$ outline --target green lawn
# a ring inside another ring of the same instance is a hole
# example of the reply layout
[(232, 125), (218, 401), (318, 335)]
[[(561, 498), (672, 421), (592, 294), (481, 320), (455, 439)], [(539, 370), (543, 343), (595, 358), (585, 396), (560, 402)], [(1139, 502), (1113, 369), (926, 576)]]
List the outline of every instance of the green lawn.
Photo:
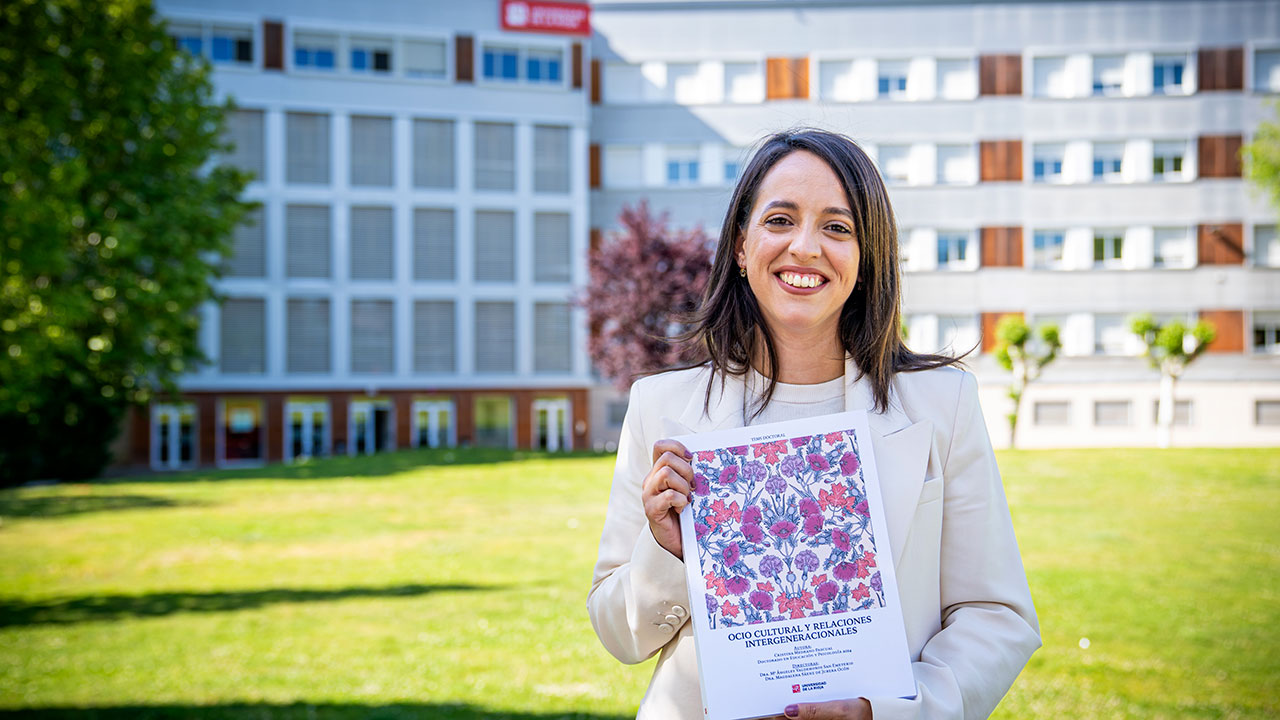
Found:
[[(35, 717), (366, 718), (625, 718), (633, 715), (651, 668), (622, 666), (605, 653), (589, 628), (584, 603), (608, 490), (612, 457), (425, 451), (246, 471), (224, 471), (0, 492), (0, 710)], [(1003, 718), (1272, 718), (1280, 713), (1280, 458), (1277, 450), (1003, 452), (1000, 459), (1046, 642), (996, 714)]]

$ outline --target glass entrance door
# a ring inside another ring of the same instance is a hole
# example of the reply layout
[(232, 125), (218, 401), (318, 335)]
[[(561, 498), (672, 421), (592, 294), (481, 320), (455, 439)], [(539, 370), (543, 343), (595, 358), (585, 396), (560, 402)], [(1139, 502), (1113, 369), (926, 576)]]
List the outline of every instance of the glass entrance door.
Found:
[(448, 400), (425, 400), (413, 402), (413, 446), (418, 447), (448, 447), (456, 444), (456, 430), (454, 424), (454, 403)]
[(155, 469), (179, 469), (194, 466), (196, 457), (195, 446), (195, 407), (189, 404), (163, 404), (153, 406), (151, 428), (151, 466)]
[(349, 455), (371, 454), (384, 450), (392, 449), (394, 445), (392, 414), (390, 402), (385, 400), (364, 400), (352, 402), (349, 423)]
[(532, 406), (535, 448), (542, 449), (553, 452), (571, 449), (570, 434), (570, 407), (568, 398), (535, 399)]
[(285, 423), (284, 454), (287, 461), (325, 456), (329, 454), (330, 440), (328, 403), (321, 401), (288, 401), (285, 406)]

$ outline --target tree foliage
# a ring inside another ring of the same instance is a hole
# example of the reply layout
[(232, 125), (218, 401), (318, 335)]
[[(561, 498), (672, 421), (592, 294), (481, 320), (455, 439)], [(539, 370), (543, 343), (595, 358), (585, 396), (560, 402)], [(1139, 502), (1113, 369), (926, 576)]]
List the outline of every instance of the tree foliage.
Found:
[(1277, 116), (1274, 120), (1260, 122), (1252, 141), (1243, 147), (1241, 152), (1245, 174), (1254, 184), (1266, 194), (1276, 212), (1280, 217), (1280, 101), (1276, 101), (1273, 106)]
[(249, 177), (229, 167), (211, 167), (210, 158), (221, 149), (223, 108), (215, 105), (207, 65), (174, 48), (149, 3), (136, 0), (13, 0), (0, 4), (0, 87), (4, 88), (0, 121), (0, 400), (0, 474), (11, 482), (31, 477), (80, 478), (95, 475), (109, 459), (108, 446), (129, 403), (145, 401), (203, 360), (197, 344), (198, 306), (214, 297), (210, 281), (228, 248), (230, 233), (250, 206), (237, 199)]
[(592, 331), (589, 346), (590, 357), (598, 370), (621, 390), (626, 390), (638, 375), (682, 363), (696, 362), (701, 356), (700, 348), (676, 345), (670, 339), (682, 329), (680, 316), (693, 310), (700, 302), (710, 274), (711, 247), (703, 230), (669, 231), (665, 214), (654, 218), (643, 200), (637, 207), (624, 207), (619, 218), (622, 230), (606, 238), (589, 256), (589, 284), (580, 302), (586, 307)]
[(995, 352), (996, 359), (1004, 369), (1013, 373), (1013, 380), (1008, 393), (1013, 406), (1007, 417), (1010, 424), (1010, 447), (1014, 447), (1022, 397), (1028, 384), (1038, 379), (1044, 367), (1054, 361), (1061, 346), (1059, 327), (1053, 324), (1044, 324), (1037, 329), (1040, 339), (1039, 348), (1033, 347), (1035, 333), (1020, 315), (1010, 314), (1002, 317), (996, 326), (997, 346)]
[(1208, 321), (1198, 321), (1192, 328), (1177, 320), (1161, 324), (1150, 314), (1142, 314), (1131, 318), (1130, 329), (1144, 344), (1144, 353), (1152, 367), (1160, 371), (1161, 379), (1157, 413), (1158, 445), (1167, 448), (1171, 443), (1172, 426), (1174, 414), (1174, 394), (1175, 384), (1190, 363), (1206, 350), (1216, 337), (1216, 328)]

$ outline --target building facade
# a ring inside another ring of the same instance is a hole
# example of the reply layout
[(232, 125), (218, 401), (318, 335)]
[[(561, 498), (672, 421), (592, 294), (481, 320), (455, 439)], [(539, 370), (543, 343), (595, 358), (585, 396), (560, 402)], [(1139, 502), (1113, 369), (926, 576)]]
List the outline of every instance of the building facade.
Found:
[[(770, 132), (797, 126), (826, 127), (852, 136), (877, 162), (888, 184), (898, 220), (905, 285), (904, 320), (913, 350), (959, 352), (974, 349), (965, 362), (979, 378), (989, 429), (996, 444), (1008, 444), (1008, 376), (992, 358), (996, 322), (1007, 313), (1021, 314), (1033, 326), (1052, 321), (1062, 330), (1062, 355), (1024, 395), (1019, 446), (1155, 445), (1158, 374), (1149, 368), (1127, 323), (1135, 313), (1151, 312), (1159, 319), (1210, 320), (1218, 338), (1177, 385), (1174, 445), (1268, 445), (1280, 442), (1280, 256), (1275, 210), (1244, 184), (1238, 155), (1280, 92), (1280, 5), (1262, 0), (1090, 2), (801, 2), (596, 0), (594, 7), (590, 212), (593, 232), (608, 233), (622, 207), (644, 198), (679, 226), (701, 225), (717, 235), (733, 184), (754, 143)], [(603, 391), (595, 394), (602, 435), (626, 400)]]
[(203, 310), (202, 346), (213, 363), (181, 379), (181, 400), (156, 403), (133, 418), (126, 451), (130, 464), (172, 469), (201, 465), (232, 466), (337, 454), (364, 454), (397, 448), (456, 444), (565, 449), (589, 445), (588, 369), (581, 311), (572, 305), (573, 288), (584, 284), (588, 229), (587, 144), (589, 106), (585, 80), (587, 36), (503, 31), (496, 3), (406, 2), (338, 3), (163, 0), (158, 4), (176, 44), (211, 61), (216, 92), (236, 103), (227, 126), (236, 151), (226, 160), (255, 173), (246, 195), (262, 205), (235, 237), (235, 249), (217, 286), (224, 300)]

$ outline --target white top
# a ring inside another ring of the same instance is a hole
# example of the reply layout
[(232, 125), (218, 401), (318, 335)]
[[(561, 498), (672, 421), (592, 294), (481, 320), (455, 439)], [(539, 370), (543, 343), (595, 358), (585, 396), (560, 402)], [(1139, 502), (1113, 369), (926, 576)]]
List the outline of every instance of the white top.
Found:
[[(812, 417), (845, 411), (845, 398), (844, 375), (828, 381), (815, 384), (793, 384), (778, 382), (770, 402), (757, 417), (749, 418), (755, 407), (749, 404), (745, 412), (750, 425), (756, 425)], [(760, 397), (768, 386), (768, 380), (753, 369), (749, 373), (749, 386)]]

